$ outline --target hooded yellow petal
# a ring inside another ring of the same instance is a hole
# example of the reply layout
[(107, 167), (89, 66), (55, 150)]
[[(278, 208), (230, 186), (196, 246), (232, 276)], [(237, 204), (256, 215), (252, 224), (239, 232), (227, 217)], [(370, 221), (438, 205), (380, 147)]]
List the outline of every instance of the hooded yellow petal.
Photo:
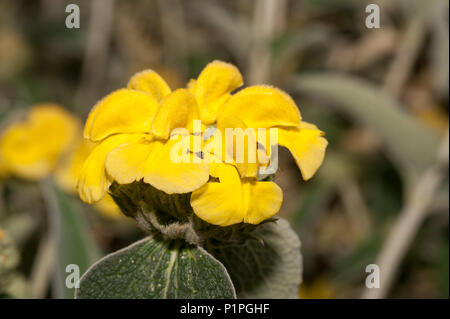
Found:
[(172, 93), (165, 97), (157, 111), (152, 124), (151, 133), (159, 138), (168, 139), (173, 129), (178, 128), (186, 128), (192, 132), (193, 124), (193, 120), (199, 120), (199, 112), (197, 103), (193, 94), (186, 89), (177, 89)]
[(192, 193), (190, 202), (195, 214), (201, 219), (213, 225), (227, 226), (239, 223), (243, 221), (245, 213), (240, 202), (241, 198), (239, 190), (233, 184), (210, 182)]
[(301, 115), (295, 103), (287, 93), (273, 87), (265, 86), (251, 86), (240, 91), (231, 97), (224, 106), (217, 121), (219, 123), (228, 117), (233, 116), (240, 118), (248, 127), (259, 128), (269, 128), (275, 126), (291, 126), (296, 127), (300, 125), (301, 121)]
[(109, 153), (105, 160), (106, 169), (109, 175), (120, 184), (128, 184), (142, 179), (144, 175), (144, 169), (146, 161), (151, 158), (151, 154), (155, 144), (149, 140), (143, 140), (138, 143), (130, 143), (124, 144), (116, 148)]
[(171, 90), (169, 86), (165, 81), (159, 74), (152, 70), (144, 70), (133, 75), (130, 79), (128, 83), (127, 88), (140, 91), (145, 92), (152, 96), (156, 101), (160, 102), (166, 95), (170, 94)]
[(316, 128), (318, 127), (311, 124), (303, 122), (300, 128), (285, 129), (281, 128), (278, 129), (279, 139), (279, 144), (288, 148), (295, 160), (302, 174), (303, 179), (306, 180), (310, 179), (321, 165), (324, 159), (326, 149), (328, 142), (324, 137), (324, 133)]
[(218, 178), (221, 183), (225, 183), (235, 185), (239, 185), (240, 188), (241, 181), (238, 172), (236, 171), (236, 167), (230, 164), (222, 163), (212, 163), (210, 164), (209, 165), (209, 171), (211, 176)]
[(168, 194), (177, 193), (188, 193), (200, 187), (208, 181), (209, 175), (208, 165), (204, 163), (194, 163), (192, 159), (193, 154), (189, 154), (190, 158), (187, 162), (180, 162), (181, 154), (175, 155), (173, 151), (179, 141), (176, 137), (166, 141), (159, 140), (147, 141), (141, 141), (138, 143), (131, 143), (118, 148), (111, 152), (107, 157), (106, 166), (108, 174), (120, 183), (129, 183), (143, 178), (143, 181)]
[(31, 141), (32, 137), (28, 128), (23, 124), (15, 124), (9, 126), (4, 132), (0, 142), (0, 148), (5, 166), (6, 166), (11, 173), (25, 179), (37, 180), (45, 177), (50, 174), (56, 160), (53, 156), (46, 156), (45, 151), (39, 148), (37, 141)]
[(193, 158), (194, 154), (189, 154), (189, 160), (187, 163), (181, 162), (177, 163), (174, 153), (175, 146), (179, 141), (177, 136), (163, 143), (159, 141), (155, 141), (155, 147), (151, 161), (147, 161), (144, 173), (144, 182), (148, 183), (168, 194), (177, 193), (189, 193), (205, 184), (209, 178), (209, 172), (208, 165), (204, 163), (194, 163)]
[(195, 87), (197, 80), (195, 79), (190, 79), (187, 84), (186, 87), (190, 92), (194, 94), (195, 92)]
[(63, 189), (67, 192), (76, 192), (76, 187), (78, 182), (78, 178), (84, 163), (97, 144), (85, 139), (81, 139), (73, 148), (60, 162), (54, 173), (54, 178), (59, 187)]
[(257, 224), (273, 216), (279, 211), (282, 201), (282, 191), (274, 182), (259, 182), (253, 178), (248, 178), (240, 179), (237, 169), (234, 166), (222, 163), (210, 164), (210, 174), (214, 177), (219, 178), (219, 182), (209, 182), (199, 189), (193, 192), (191, 196), (191, 205), (196, 215), (200, 218), (214, 225), (227, 226), (241, 222)]
[(78, 186), (79, 197), (84, 201), (90, 203), (96, 202), (102, 198), (111, 184), (112, 180), (107, 174), (105, 168), (105, 161), (108, 154), (114, 149), (120, 145), (126, 143), (132, 143), (145, 138), (146, 135), (142, 134), (120, 134), (109, 137), (96, 146), (84, 163), (79, 175)]
[(258, 167), (257, 144), (256, 131), (252, 128), (248, 128), (242, 120), (235, 116), (229, 116), (218, 122), (217, 127), (221, 133), (223, 149), (222, 152), (222, 161), (229, 163), (233, 163), (237, 168), (241, 177), (257, 177)]
[(242, 75), (234, 65), (220, 61), (214, 61), (210, 63), (203, 69), (194, 85), (191, 85), (199, 104), (201, 119), (206, 124), (211, 124), (215, 122), (220, 108), (229, 98), (232, 91), (242, 85), (243, 83)]
[(43, 103), (36, 105), (30, 109), (27, 121), (25, 123), (31, 135), (29, 141), (34, 143), (38, 141), (39, 147), (44, 151), (47, 156), (53, 156), (57, 159), (63, 153), (72, 147), (74, 141), (80, 137), (81, 125), (78, 119), (59, 105), (51, 103)]
[(31, 108), (24, 121), (14, 123), (8, 126), (3, 133), (0, 142), (0, 153), (2, 153), (4, 163), (10, 172), (23, 178), (34, 180), (46, 177), (52, 172), (60, 158), (69, 148), (72, 144), (75, 138), (80, 132), (80, 124), (76, 118), (59, 106), (55, 104), (40, 104)]
[(158, 101), (150, 95), (144, 92), (128, 89), (120, 89), (108, 95), (101, 100), (94, 106), (89, 115), (84, 130), (84, 137), (94, 141), (100, 141), (111, 135), (119, 133), (145, 133), (149, 132), (155, 114), (158, 107)]
[(248, 209), (244, 219), (244, 222), (252, 224), (258, 224), (267, 219), (272, 217), (280, 210), (283, 198), (282, 191), (278, 185), (273, 182), (257, 182), (253, 181), (244, 183), (244, 191), (247, 195), (249, 199)]

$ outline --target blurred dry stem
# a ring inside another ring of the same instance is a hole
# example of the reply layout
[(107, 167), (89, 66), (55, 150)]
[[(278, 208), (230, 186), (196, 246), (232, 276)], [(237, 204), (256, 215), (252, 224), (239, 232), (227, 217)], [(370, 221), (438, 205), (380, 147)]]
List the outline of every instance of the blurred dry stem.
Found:
[(386, 297), (394, 281), (402, 260), (406, 253), (420, 226), (426, 217), (435, 194), (445, 175), (447, 175), (449, 156), (449, 133), (447, 127), (447, 132), (438, 151), (436, 164), (426, 170), (416, 184), (385, 241), (384, 245), (375, 263), (380, 267), (380, 288), (376, 289), (365, 288), (361, 298), (368, 299), (377, 299)]
[(133, 20), (133, 13), (126, 7), (120, 8), (121, 14), (117, 15), (117, 26), (115, 29), (114, 39), (117, 44), (120, 53), (124, 58), (124, 63), (127, 67), (125, 73), (127, 78), (136, 72), (156, 64), (162, 59), (163, 55), (162, 49), (158, 46), (142, 27), (142, 23), (135, 16)]
[(411, 16), (408, 23), (394, 57), (388, 69), (385, 79), (384, 88), (394, 96), (398, 97), (402, 92), (406, 83), (410, 77), (412, 69), (423, 45), (428, 28), (428, 23), (430, 19), (429, 8), (426, 2), (418, 3), (417, 1), (413, 4), (417, 6), (417, 13)]
[(268, 82), (271, 74), (272, 58), (270, 47), (272, 41), (274, 37), (283, 31), (286, 18), (286, 11), (287, 5), (286, 0), (255, 0), (252, 28), (251, 46), (248, 58), (248, 73), (247, 77), (250, 85), (264, 83)]
[(163, 51), (163, 58), (166, 65), (176, 68), (185, 78), (187, 71), (185, 62), (187, 55), (187, 42), (188, 36), (186, 32), (186, 27), (184, 23), (184, 9), (181, 0), (157, 0), (160, 15), (162, 31)]
[(354, 44), (348, 43), (348, 41), (340, 41), (332, 47), (328, 58), (327, 65), (332, 68), (344, 71), (360, 71), (371, 66), (371, 65), (392, 53), (396, 47), (397, 33), (394, 29), (387, 26), (380, 30), (373, 30), (359, 40)]
[(77, 106), (82, 114), (86, 115), (100, 94), (105, 77), (109, 47), (113, 27), (114, 9), (114, 0), (104, 0), (100, 1), (91, 1), (91, 8), (86, 46), (83, 61), (80, 85), (76, 98)]
[(358, 185), (355, 180), (350, 180), (342, 182), (338, 185), (338, 190), (341, 196), (344, 206), (345, 212), (349, 218), (352, 223), (354, 230), (360, 240), (372, 233), (372, 226), (371, 215), (367, 207), (362, 194)]
[(188, 11), (197, 13), (202, 20), (213, 29), (213, 32), (217, 35), (217, 39), (222, 41), (232, 52), (240, 64), (244, 65), (247, 58), (250, 36), (250, 28), (247, 21), (246, 23), (244, 19), (234, 17), (232, 13), (214, 3), (213, 1), (203, 1), (195, 0), (188, 3), (193, 6)]
[(449, 1), (436, 1), (436, 4), (432, 10), (431, 15), (431, 27), (433, 31), (432, 38), (430, 60), (433, 73), (433, 82), (436, 93), (448, 99), (449, 89), (449, 27), (448, 23), (449, 7)]
[[(43, 277), (47, 280), (53, 279), (52, 291), (53, 297), (62, 298), (62, 292), (58, 290), (58, 285), (54, 284), (56, 278), (55, 274), (57, 266), (56, 262), (58, 251), (57, 239), (61, 238), (60, 233), (61, 232), (59, 219), (61, 218), (57, 205), (57, 200), (53, 191), (52, 190), (52, 181), (49, 179), (45, 179), (40, 184), (40, 186), (47, 213), (48, 226), (48, 235), (44, 239), (42, 251), (43, 255), (37, 255), (37, 259), (43, 259), (43, 265), (37, 265), (43, 268), (47, 265), (51, 265), (45, 269), (52, 274), (51, 278), (47, 277)], [(44, 271), (42, 269), (42, 273), (47, 275)]]
[(35, 260), (33, 264), (29, 285), (30, 285), (30, 291), (32, 298), (38, 299), (45, 298), (46, 294), (48, 288), (51, 275), (54, 269), (55, 255), (56, 246), (54, 241), (52, 237), (46, 234), (41, 240), (37, 251)]

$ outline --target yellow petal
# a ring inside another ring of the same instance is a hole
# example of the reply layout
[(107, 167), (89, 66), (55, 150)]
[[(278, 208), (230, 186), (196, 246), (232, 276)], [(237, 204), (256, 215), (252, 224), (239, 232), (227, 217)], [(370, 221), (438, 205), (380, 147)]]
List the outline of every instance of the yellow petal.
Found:
[(193, 88), (198, 103), (199, 103), (201, 119), (206, 124), (211, 124), (215, 122), (220, 108), (229, 98), (232, 91), (242, 85), (243, 83), (242, 75), (236, 67), (231, 64), (220, 61), (213, 61), (204, 68), (200, 74)]
[(190, 202), (195, 214), (201, 219), (213, 225), (227, 226), (242, 222), (244, 218), (245, 213), (240, 202), (241, 200), (241, 193), (232, 184), (224, 183), (209, 182), (199, 189), (192, 193)]
[(146, 93), (139, 91), (127, 89), (120, 89), (108, 95), (101, 100), (94, 106), (89, 115), (84, 130), (84, 137), (94, 141), (100, 141), (111, 135), (119, 133), (146, 133), (150, 131), (151, 124), (158, 107), (158, 101), (150, 95)]
[(239, 185), (240, 187), (241, 181), (239, 175), (234, 166), (230, 164), (222, 163), (212, 163), (210, 164), (209, 165), (209, 172), (211, 176), (218, 178), (221, 183), (225, 183), (235, 185)]
[(84, 163), (79, 175), (78, 188), (79, 195), (82, 200), (89, 203), (96, 202), (102, 198), (111, 184), (112, 180), (106, 173), (105, 166), (105, 161), (108, 154), (114, 149), (120, 145), (126, 143), (132, 143), (144, 138), (145, 138), (145, 134), (120, 134), (109, 137), (96, 146)]
[(193, 163), (193, 154), (190, 154), (190, 159), (188, 163), (176, 163), (176, 160), (173, 158), (172, 149), (178, 141), (176, 137), (163, 143), (159, 141), (155, 142), (155, 149), (153, 152), (152, 161), (147, 161), (144, 173), (144, 182), (148, 183), (168, 194), (177, 193), (189, 193), (205, 184), (209, 178), (209, 172), (208, 165), (204, 163)]
[(242, 120), (234, 116), (230, 116), (223, 119), (217, 124), (217, 128), (221, 131), (221, 135), (223, 139), (223, 152), (222, 150), (223, 157), (222, 161), (229, 163), (233, 163), (237, 168), (242, 178), (243, 177), (256, 177), (258, 170), (258, 164), (256, 131), (252, 128), (248, 128)]
[(295, 160), (302, 174), (303, 179), (306, 180), (310, 179), (321, 165), (324, 159), (326, 149), (328, 142), (324, 137), (324, 133), (316, 128), (314, 125), (307, 123), (302, 123), (301, 128), (284, 129), (280, 128), (278, 129), (279, 139), (279, 144), (288, 148)]
[(196, 80), (191, 78), (191, 80), (190, 78), (186, 86), (186, 87), (191, 93), (195, 94), (195, 86), (197, 81)]
[(248, 208), (244, 221), (244, 222), (252, 224), (258, 224), (267, 219), (272, 217), (280, 210), (283, 198), (282, 191), (278, 185), (273, 182), (268, 181), (266, 182), (253, 182), (244, 182), (244, 192), (248, 194), (249, 201)]
[(37, 143), (33, 143), (34, 141), (29, 129), (23, 124), (15, 124), (9, 126), (4, 132), (0, 142), (0, 150), (5, 165), (11, 173), (25, 179), (36, 180), (46, 177), (50, 174), (56, 160), (55, 158), (46, 156), (45, 151), (39, 148)]
[(138, 143), (131, 143), (118, 148), (111, 152), (107, 157), (106, 166), (108, 174), (120, 183), (128, 183), (143, 178), (143, 181), (168, 194), (177, 193), (188, 193), (200, 187), (208, 181), (209, 177), (209, 172), (208, 165), (204, 163), (194, 163), (191, 155), (188, 163), (177, 162), (172, 153), (175, 146), (179, 141), (176, 139), (171, 139), (167, 141), (158, 140), (146, 141), (141, 141)]
[(209, 182), (199, 189), (193, 192), (191, 196), (191, 205), (196, 215), (200, 218), (214, 225), (227, 226), (241, 222), (257, 224), (273, 216), (279, 211), (282, 201), (282, 191), (274, 182), (259, 182), (253, 178), (248, 178), (240, 179), (238, 172), (234, 166), (222, 163), (210, 164), (210, 175), (219, 178), (219, 182)]
[(95, 208), (104, 216), (108, 218), (115, 219), (126, 219), (126, 216), (122, 214), (119, 208), (114, 201), (111, 196), (107, 193), (102, 199), (95, 204)]
[(159, 74), (152, 70), (145, 70), (140, 72), (139, 72), (132, 76), (128, 83), (127, 88), (140, 91), (145, 92), (152, 96), (155, 100), (159, 102), (167, 95), (172, 91), (169, 86), (165, 81)]
[(275, 126), (292, 126), (296, 127), (300, 125), (301, 121), (301, 115), (295, 103), (287, 93), (273, 87), (265, 86), (252, 86), (238, 92), (232, 96), (224, 106), (217, 121), (219, 126), (221, 121), (230, 116), (234, 116), (240, 118), (248, 127), (257, 128), (269, 128)]
[(81, 127), (81, 125), (78, 119), (59, 105), (51, 103), (43, 103), (36, 105), (30, 109), (28, 119), (25, 123), (28, 128), (31, 135), (30, 140), (38, 141), (39, 147), (48, 155), (52, 154), (58, 160), (60, 155), (72, 147), (74, 141), (79, 138)]
[(151, 141), (147, 140), (143, 140), (138, 143), (128, 143), (120, 146), (111, 151), (106, 158), (105, 164), (108, 174), (116, 181), (120, 184), (128, 184), (142, 179), (144, 174), (144, 167), (146, 162), (150, 157), (155, 144)]
[(11, 173), (26, 179), (36, 180), (48, 176), (54, 169), (61, 156), (67, 151), (74, 141), (75, 137), (80, 133), (80, 124), (77, 119), (58, 105), (45, 103), (37, 105), (29, 110), (26, 120), (10, 124), (3, 132), (0, 142), (0, 152), (2, 155), (4, 163), (8, 168)]
[(54, 173), (54, 178), (57, 185), (66, 191), (72, 193), (76, 192), (76, 187), (78, 182), (78, 178), (84, 163), (97, 144), (85, 139), (81, 139), (81, 136), (79, 141), (75, 144), (72, 149), (60, 162)]
[(173, 129), (178, 128), (188, 128), (192, 133), (193, 123), (194, 120), (199, 120), (199, 112), (197, 103), (193, 94), (186, 89), (177, 89), (172, 93), (165, 97), (157, 111), (152, 124), (151, 133), (159, 138), (168, 139)]

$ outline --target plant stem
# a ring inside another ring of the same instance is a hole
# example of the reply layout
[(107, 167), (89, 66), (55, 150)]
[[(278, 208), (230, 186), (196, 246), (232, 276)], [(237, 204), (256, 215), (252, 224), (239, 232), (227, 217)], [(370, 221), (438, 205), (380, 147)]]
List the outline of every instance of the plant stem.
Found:
[(438, 154), (436, 163), (425, 171), (414, 188), (404, 207), (400, 213), (383, 246), (376, 262), (380, 269), (380, 288), (365, 288), (362, 295), (362, 299), (376, 299), (386, 297), (394, 281), (402, 260), (422, 223), (427, 215), (432, 199), (442, 180), (448, 167), (449, 155), (449, 134), (448, 127), (446, 136), (443, 140)]

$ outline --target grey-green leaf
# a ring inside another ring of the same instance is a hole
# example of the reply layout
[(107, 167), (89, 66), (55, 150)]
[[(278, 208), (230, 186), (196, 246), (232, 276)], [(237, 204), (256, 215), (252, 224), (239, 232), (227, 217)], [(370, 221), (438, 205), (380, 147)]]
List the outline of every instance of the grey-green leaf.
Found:
[(66, 277), (70, 274), (66, 272), (67, 265), (72, 264), (78, 265), (81, 274), (94, 262), (102, 255), (99, 248), (90, 233), (79, 203), (73, 198), (56, 187), (50, 180), (46, 180), (41, 184), (50, 218), (50, 226), (56, 246), (56, 253), (55, 268), (53, 271), (53, 280), (52, 285), (54, 297), (60, 298), (73, 299), (75, 290), (66, 286)]
[(263, 240), (264, 244), (256, 240), (248, 240), (245, 245), (237, 246), (232, 246), (213, 250), (213, 255), (223, 263), (227, 269), (234, 284), (238, 298), (298, 298), (298, 290), (301, 282), (302, 264), (300, 250), (300, 242), (298, 237), (286, 220), (281, 219), (276, 222), (271, 222), (261, 225), (256, 232), (256, 236)]
[(434, 162), (438, 144), (438, 136), (422, 125), (411, 116), (403, 111), (404, 107), (397, 101), (374, 85), (360, 78), (334, 73), (318, 73), (314, 74), (304, 74), (295, 78), (292, 83), (295, 89), (313, 96), (326, 99), (330, 104), (354, 119), (355, 121), (364, 123), (377, 132), (383, 140), (387, 150), (408, 181), (417, 176), (417, 174)]
[(223, 265), (202, 248), (190, 245), (183, 241), (168, 241), (148, 237), (105, 257), (92, 266), (82, 277), (80, 281), (80, 287), (77, 291), (76, 298), (96, 298), (100, 299), (113, 298), (151, 299), (158, 298), (235, 298), (235, 293), (233, 285)]

